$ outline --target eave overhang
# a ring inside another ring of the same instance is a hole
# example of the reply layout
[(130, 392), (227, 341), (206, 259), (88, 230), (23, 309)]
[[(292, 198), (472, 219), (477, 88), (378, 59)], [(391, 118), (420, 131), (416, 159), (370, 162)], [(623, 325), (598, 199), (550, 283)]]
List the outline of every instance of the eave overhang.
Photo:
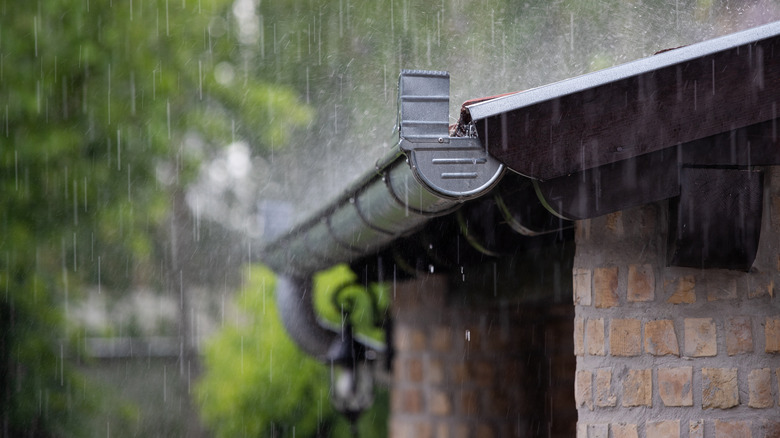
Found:
[[(571, 227), (569, 220), (585, 219), (660, 200), (671, 199), (679, 214), (670, 220), (670, 264), (708, 268), (748, 269), (754, 259), (761, 219), (762, 166), (780, 164), (777, 131), (777, 104), (780, 100), (780, 22), (664, 52), (637, 61), (538, 88), (466, 105), (456, 131), (467, 138), (452, 136), (445, 131), (448, 85), (406, 86), (415, 94), (405, 101), (403, 89), (399, 94), (400, 141), (391, 153), (341, 195), (291, 231), (263, 248), (264, 260), (280, 273), (303, 277), (338, 263), (353, 263), (380, 252), (423, 228), (433, 217), (448, 216), (465, 205), (479, 203), (507, 189), (508, 185), (530, 187), (522, 192), (523, 205), (534, 212), (529, 216), (539, 218), (538, 210), (549, 211), (556, 219), (541, 218), (546, 225), (529, 236)], [(458, 168), (433, 182), (419, 171), (435, 162), (449, 167), (469, 164), (490, 163), (491, 173), (473, 189), (454, 194), (436, 185), (454, 179), (469, 181), (469, 171)], [(435, 81), (442, 78), (441, 72), (406, 72)], [(502, 179), (504, 166), (516, 174)], [(406, 103), (418, 104), (415, 109), (404, 108)], [(718, 255), (710, 253), (713, 247), (721, 248)], [(468, 158), (450, 155), (465, 152)]]

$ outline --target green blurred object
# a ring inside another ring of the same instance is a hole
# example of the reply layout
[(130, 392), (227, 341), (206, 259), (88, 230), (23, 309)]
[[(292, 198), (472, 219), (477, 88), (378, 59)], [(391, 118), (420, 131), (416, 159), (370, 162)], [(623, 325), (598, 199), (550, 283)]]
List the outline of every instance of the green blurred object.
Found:
[[(237, 305), (241, 312), (235, 324), (227, 324), (208, 343), (205, 353), (205, 373), (196, 390), (204, 421), (217, 437), (250, 436), (349, 436), (349, 427), (330, 405), (330, 368), (303, 354), (287, 336), (280, 323), (274, 300), (275, 275), (262, 265), (247, 269), (245, 286), (237, 296)], [(387, 396), (384, 392), (371, 410), (363, 414), (358, 426), (362, 436), (382, 437), (387, 435)], [(315, 290), (329, 291), (349, 280), (351, 272), (343, 269), (315, 280)]]

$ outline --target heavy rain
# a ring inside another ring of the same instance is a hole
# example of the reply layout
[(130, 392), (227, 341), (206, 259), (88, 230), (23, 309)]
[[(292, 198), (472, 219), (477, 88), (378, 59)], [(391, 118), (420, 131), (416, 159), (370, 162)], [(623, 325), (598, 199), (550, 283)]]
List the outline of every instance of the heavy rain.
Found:
[[(477, 124), (459, 123), (463, 102), (537, 88), (780, 20), (780, 5), (770, 0), (440, 0), (303, 0), (39, 0), (35, 2), (3, 1), (0, 5), (0, 420), (1, 437), (55, 437), (574, 436), (580, 399), (574, 396), (574, 356), (531, 341), (555, 331), (554, 323), (536, 321), (519, 303), (551, 303), (561, 321), (571, 344), (574, 222), (610, 213), (598, 197), (521, 224), (495, 212), (512, 211), (532, 197), (553, 199), (561, 185), (539, 185), (483, 155), (439, 158), (444, 165), (494, 163), (495, 177), (483, 185), (495, 189), (499, 176), (523, 182), (481, 204), (465, 202), (477, 195), (434, 195), (408, 173), (413, 154), (399, 148), (403, 130), (399, 76), (406, 70), (448, 79), (444, 124), (453, 126), (437, 142), (480, 146)], [(689, 84), (694, 112), (728, 89), (716, 87), (716, 79), (730, 68), (713, 60), (706, 81)], [(644, 168), (633, 163), (620, 169), (628, 186), (661, 193), (638, 179)], [(578, 156), (552, 154), (559, 168), (596, 159), (596, 153), (582, 148)], [(536, 351), (524, 357), (506, 345), (527, 339)], [(752, 81), (761, 91), (779, 79), (773, 71)], [(585, 175), (586, 166), (568, 170), (601, 189), (601, 178)], [(478, 177), (460, 170), (443, 175), (444, 182)], [(684, 236), (678, 237), (676, 261), (686, 261)], [(520, 408), (517, 393), (534, 394), (534, 403)], [(604, 122), (581, 116), (591, 132)], [(647, 200), (652, 202), (694, 194), (676, 193)], [(425, 101), (434, 93), (427, 89), (412, 98)], [(572, 109), (551, 108), (550, 120)], [(484, 364), (512, 363), (498, 372)], [(532, 321), (515, 328), (518, 313)], [(481, 394), (482, 383), (502, 390)], [(778, 117), (773, 105), (762, 123)], [(420, 320), (437, 323), (420, 333)], [(744, 232), (757, 240), (759, 227)], [(386, 189), (395, 198), (385, 205)]]

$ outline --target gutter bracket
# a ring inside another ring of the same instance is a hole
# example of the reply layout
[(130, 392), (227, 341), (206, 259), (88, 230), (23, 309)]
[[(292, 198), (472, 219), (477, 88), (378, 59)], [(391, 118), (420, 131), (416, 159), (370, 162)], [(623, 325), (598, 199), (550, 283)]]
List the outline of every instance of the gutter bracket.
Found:
[(400, 149), (406, 154), (410, 166), (416, 179), (427, 188), (439, 196), (461, 200), (466, 200), (480, 196), (493, 187), (500, 179), (504, 171), (504, 165), (487, 153), (479, 139), (475, 137), (449, 137), (449, 73), (435, 71), (403, 70), (399, 79), (399, 121)]

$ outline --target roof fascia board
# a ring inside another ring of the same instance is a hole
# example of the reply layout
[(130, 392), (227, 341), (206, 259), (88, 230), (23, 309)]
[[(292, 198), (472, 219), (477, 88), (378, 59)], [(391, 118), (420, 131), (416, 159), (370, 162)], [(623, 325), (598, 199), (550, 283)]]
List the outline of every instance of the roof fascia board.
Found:
[(661, 53), (625, 64), (525, 91), (470, 105), (467, 109), (488, 152), (517, 172), (534, 179), (547, 180), (749, 125), (777, 118), (776, 100), (780, 100), (780, 21)]

